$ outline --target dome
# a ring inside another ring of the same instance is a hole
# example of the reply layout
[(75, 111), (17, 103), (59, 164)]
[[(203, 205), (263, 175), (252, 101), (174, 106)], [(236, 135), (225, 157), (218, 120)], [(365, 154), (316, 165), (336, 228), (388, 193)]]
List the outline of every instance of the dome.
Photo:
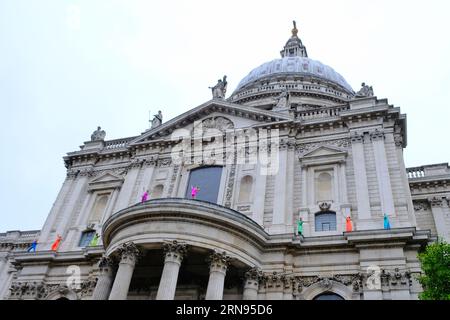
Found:
[(235, 93), (239, 91), (248, 85), (264, 79), (271, 78), (278, 76), (292, 75), (297, 76), (308, 76), (317, 78), (331, 82), (339, 86), (347, 92), (347, 93), (352, 94), (353, 90), (344, 78), (332, 68), (316, 60), (313, 60), (307, 57), (297, 56), (285, 56), (285, 57), (267, 62), (252, 70), (247, 76), (242, 79), (235, 90)]

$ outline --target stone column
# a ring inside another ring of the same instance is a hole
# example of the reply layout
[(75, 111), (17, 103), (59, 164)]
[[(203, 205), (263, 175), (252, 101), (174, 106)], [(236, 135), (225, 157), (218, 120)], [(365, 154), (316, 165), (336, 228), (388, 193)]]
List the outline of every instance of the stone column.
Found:
[(178, 243), (175, 239), (175, 241), (163, 244), (163, 248), (165, 253), (165, 259), (164, 266), (156, 298), (156, 300), (173, 300), (175, 296), (176, 288), (180, 265), (186, 253), (187, 249), (186, 244)]
[(368, 189), (367, 176), (365, 164), (365, 160), (363, 144), (364, 142), (364, 136), (356, 133), (351, 137), (352, 147), (352, 154), (354, 170), (356, 190), (357, 207), (358, 219), (359, 220), (358, 229), (369, 229), (361, 220), (367, 220), (371, 218), (370, 200), (369, 195)]
[(120, 258), (121, 259), (119, 265), (110, 295), (108, 300), (126, 300), (134, 269), (137, 260), (139, 255), (139, 250), (134, 243), (128, 243), (121, 246), (118, 250)]
[(413, 226), (417, 226), (416, 218), (414, 210), (409, 183), (408, 176), (403, 155), (403, 138), (400, 133), (397, 133), (386, 136), (386, 140), (393, 140), (397, 156), (397, 160), (399, 165), (400, 175), (402, 182), (404, 190), (403, 190), (407, 204), (408, 208), (408, 212)]
[(447, 232), (446, 228), (446, 224), (444, 212), (443, 207), (446, 203), (446, 199), (441, 197), (435, 197), (427, 199), (431, 203), (431, 208), (433, 216), (435, 223), (436, 229), (438, 236), (439, 237), (443, 239), (447, 242), (450, 242), (450, 238)]
[(220, 252), (214, 251), (210, 256), (208, 260), (210, 264), (210, 273), (205, 300), (221, 300), (223, 297), (224, 284), (227, 268), (229, 264), (230, 257), (226, 255), (226, 252), (218, 253)]
[(378, 130), (376, 130), (370, 134), (373, 147), (375, 162), (376, 172), (380, 197), (382, 212), (383, 215), (386, 214), (390, 216), (395, 216), (395, 209), (392, 190), (387, 159), (384, 140), (384, 133)]
[(255, 268), (252, 268), (245, 273), (245, 277), (243, 295), (243, 300), (257, 300), (260, 278), (261, 280), (262, 273), (259, 269)]
[(100, 259), (99, 266), (99, 273), (97, 282), (92, 296), (92, 300), (108, 300), (111, 290), (113, 279), (113, 264), (111, 259), (105, 256)]
[(129, 206), (131, 201), (132, 194), (136, 183), (139, 172), (142, 165), (142, 161), (136, 160), (130, 164), (123, 184), (121, 187), (116, 204), (114, 208), (114, 212), (119, 211)]
[(288, 143), (283, 139), (280, 144), (279, 151), (279, 164), (278, 171), (275, 178), (274, 188), (276, 196), (274, 198), (273, 208), (272, 225), (270, 228), (270, 233), (284, 233), (286, 230), (286, 213), (288, 204), (287, 201), (287, 176), (288, 154)]
[(266, 189), (267, 175), (265, 171), (268, 171), (261, 165), (260, 161), (257, 166), (256, 175), (254, 183), (254, 187), (253, 208), (252, 207), (253, 214), (253, 218), (259, 225), (264, 226), (264, 213), (265, 197)]

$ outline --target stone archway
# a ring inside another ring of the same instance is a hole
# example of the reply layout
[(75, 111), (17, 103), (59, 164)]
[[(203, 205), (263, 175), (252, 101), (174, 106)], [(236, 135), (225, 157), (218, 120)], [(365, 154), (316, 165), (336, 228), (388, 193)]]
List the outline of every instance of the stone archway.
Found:
[(302, 293), (304, 300), (312, 300), (321, 295), (322, 294), (335, 294), (341, 297), (345, 300), (352, 300), (352, 289), (348, 287), (341, 283), (337, 282), (333, 280), (328, 280), (325, 285), (322, 281), (314, 284), (305, 289)]

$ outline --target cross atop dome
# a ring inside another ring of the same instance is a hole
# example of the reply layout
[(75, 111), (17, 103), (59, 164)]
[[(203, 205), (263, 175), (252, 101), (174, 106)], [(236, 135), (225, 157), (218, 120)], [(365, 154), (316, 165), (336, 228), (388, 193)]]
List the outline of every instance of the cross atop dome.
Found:
[(296, 22), (294, 19), (293, 24), (292, 35), (280, 53), (283, 58), (286, 57), (292, 57), (297, 56), (304, 57), (308, 57), (307, 53), (306, 48), (302, 43), (301, 39), (296, 35), (298, 34), (298, 30), (296, 26)]

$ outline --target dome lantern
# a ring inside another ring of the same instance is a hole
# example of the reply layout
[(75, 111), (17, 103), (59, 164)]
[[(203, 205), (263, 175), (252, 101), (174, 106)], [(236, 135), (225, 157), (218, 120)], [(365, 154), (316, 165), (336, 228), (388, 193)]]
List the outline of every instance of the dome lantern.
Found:
[(297, 36), (298, 32), (298, 30), (296, 26), (296, 21), (293, 21), (293, 24), (292, 35), (285, 45), (283, 49), (280, 53), (283, 58), (286, 57), (293, 57), (297, 56), (302, 57), (308, 57), (307, 53), (306, 48), (302, 43), (301, 39)]

